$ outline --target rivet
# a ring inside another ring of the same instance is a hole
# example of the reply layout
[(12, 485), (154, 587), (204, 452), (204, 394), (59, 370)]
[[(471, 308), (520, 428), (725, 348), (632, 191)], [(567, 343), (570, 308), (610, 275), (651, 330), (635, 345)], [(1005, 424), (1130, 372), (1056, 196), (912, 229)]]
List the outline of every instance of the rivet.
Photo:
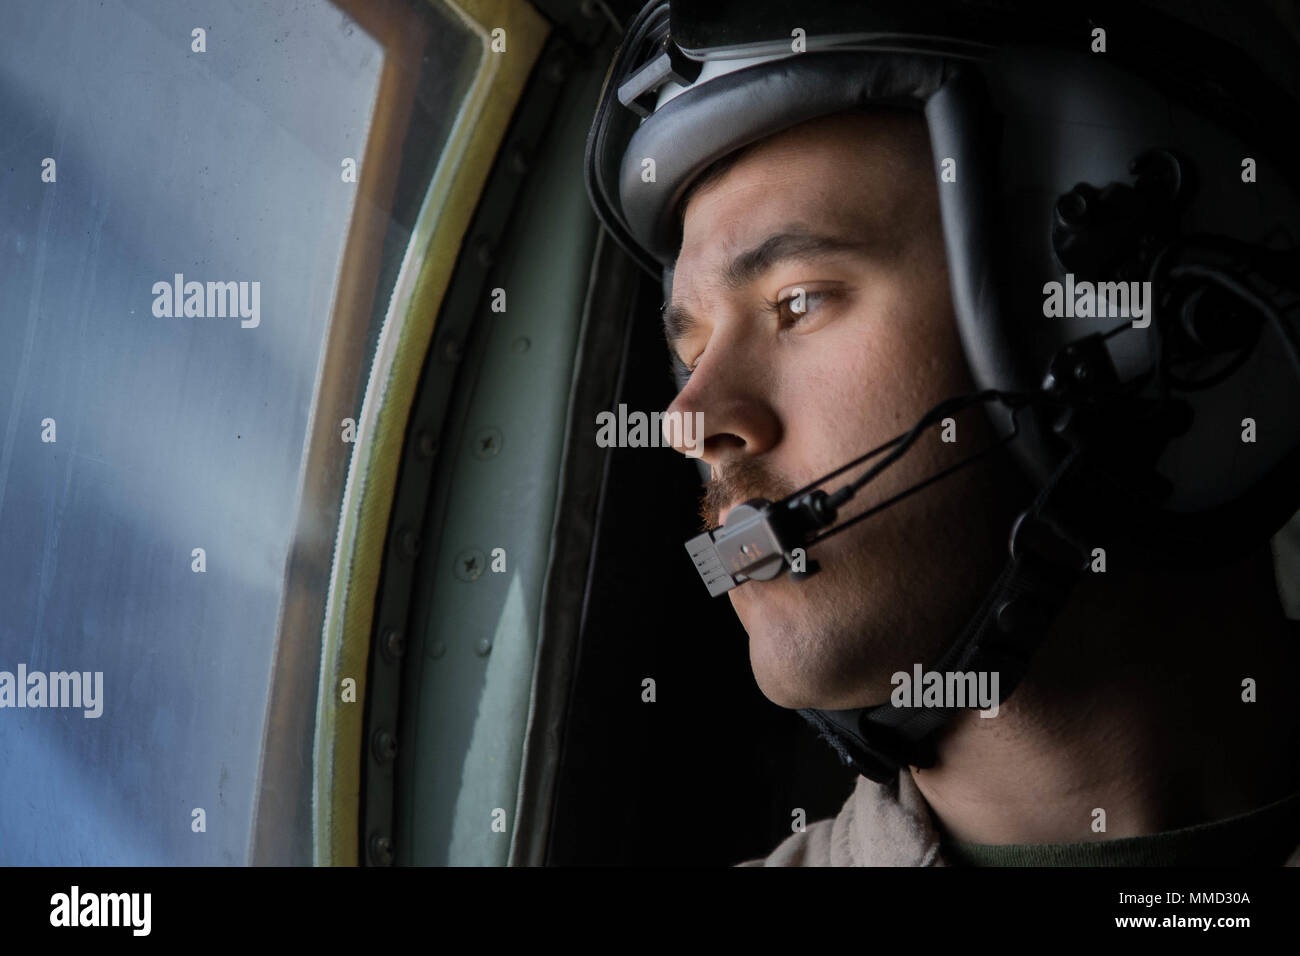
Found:
[(529, 350), (531, 343), (527, 337), (518, 337), (512, 344), (512, 350), (516, 353), (521, 354), (526, 352)]
[(381, 638), (381, 646), (389, 658), (395, 661), (402, 657), (405, 647), (404, 636), (398, 629), (390, 627), (385, 629)]
[(476, 459), (484, 460), (494, 457), (499, 453), (504, 438), (498, 429), (490, 427), (481, 429), (477, 432), (473, 440), (472, 454)]
[(460, 552), (454, 560), (453, 570), (456, 577), (463, 581), (475, 581), (485, 570), (486, 559), (482, 551), (477, 549), (467, 549)]
[(463, 348), (462, 343), (458, 340), (453, 338), (446, 341), (444, 345), (442, 354), (444, 361), (451, 362), (457, 362), (463, 357)]
[(420, 547), (420, 542), (419, 537), (415, 530), (408, 527), (401, 530), (398, 536), (398, 544), (401, 554), (408, 559), (412, 559), (419, 555)]
[(490, 652), (492, 648), (492, 644), (491, 640), (487, 638), (483, 638), (477, 643), (476, 650), (479, 656), (487, 656)]
[(438, 441), (428, 429), (421, 429), (417, 435), (416, 448), (419, 455), (423, 458), (432, 458), (436, 453), (438, 449)]
[(397, 741), (393, 734), (385, 729), (379, 729), (374, 736), (374, 754), (382, 764), (392, 760), (397, 752)]
[(474, 248), (474, 253), (475, 257), (481, 266), (488, 267), (493, 263), (493, 251), (491, 241), (486, 237), (481, 237), (476, 242)]
[(371, 857), (375, 863), (386, 866), (392, 865), (394, 861), (393, 847), (391, 837), (377, 834), (372, 837), (370, 844)]
[(430, 656), (435, 659), (443, 657), (447, 648), (443, 642), (437, 642), (430, 648)]

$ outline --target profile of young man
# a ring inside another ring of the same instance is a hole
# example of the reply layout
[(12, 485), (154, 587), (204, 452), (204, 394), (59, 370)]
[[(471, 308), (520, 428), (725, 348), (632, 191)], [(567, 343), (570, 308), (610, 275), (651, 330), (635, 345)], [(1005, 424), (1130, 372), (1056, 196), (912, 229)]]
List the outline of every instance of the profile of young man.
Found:
[[(1300, 660), (1295, 629), (1279, 602), (1271, 552), (1265, 543), (1239, 562), (1202, 571), (1127, 565), (1083, 576), (1049, 629), (1022, 682), (993, 715), (971, 707), (954, 718), (937, 740), (934, 766), (902, 768), (896, 781), (876, 783), (862, 775), (840, 814), (788, 837), (769, 857), (742, 865), (1062, 865), (1300, 864), (1300, 712), (1280, 676), (1296, 673)], [(711, 468), (700, 515), (708, 529), (723, 524), (734, 506), (756, 496), (774, 501), (905, 431), (940, 400), (974, 391), (954, 316), (929, 134), (920, 111), (869, 107), (802, 122), (722, 158), (694, 181), (680, 206), (681, 242), (664, 319), (670, 349), (690, 373), (669, 411), (704, 416), (702, 459)], [(895, 676), (934, 661), (969, 619), (1005, 561), (1009, 526), (1032, 492), (1010, 457), (999, 454), (958, 472), (816, 546), (821, 571), (805, 579), (751, 580), (727, 594), (748, 635), (752, 671), (763, 694), (781, 707), (844, 710), (885, 704), (897, 688)], [(979, 410), (958, 416), (955, 441), (934, 429), (840, 514), (845, 519), (936, 472), (995, 438)], [(1247, 703), (1241, 689), (1248, 678), (1268, 687)]]

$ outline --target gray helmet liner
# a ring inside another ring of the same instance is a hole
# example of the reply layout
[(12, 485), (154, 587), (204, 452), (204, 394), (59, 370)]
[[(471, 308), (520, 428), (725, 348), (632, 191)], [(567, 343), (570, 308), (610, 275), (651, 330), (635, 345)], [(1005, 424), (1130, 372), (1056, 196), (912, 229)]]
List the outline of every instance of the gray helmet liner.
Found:
[[(665, 266), (670, 266), (681, 244), (676, 221), (676, 205), (696, 175), (712, 162), (740, 148), (811, 119), (872, 105), (912, 106), (919, 109), (952, 73), (949, 61), (928, 57), (887, 54), (865, 57), (860, 53), (808, 53), (741, 69), (682, 92), (643, 122), (628, 144), (619, 175), (620, 200), (631, 235)], [(643, 159), (655, 161), (655, 182), (643, 182)]]

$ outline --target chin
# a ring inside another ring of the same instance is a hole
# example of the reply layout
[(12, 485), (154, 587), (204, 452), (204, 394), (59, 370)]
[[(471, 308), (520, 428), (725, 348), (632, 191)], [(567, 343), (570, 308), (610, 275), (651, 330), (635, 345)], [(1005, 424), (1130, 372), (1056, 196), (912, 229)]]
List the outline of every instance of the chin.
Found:
[(790, 709), (815, 708), (838, 709), (837, 703), (853, 692), (857, 680), (847, 679), (842, 650), (846, 644), (834, 622), (826, 619), (826, 605), (809, 587), (810, 582), (794, 582), (785, 575), (771, 582), (750, 582), (732, 592), (733, 606), (749, 637), (749, 656), (755, 679), (764, 696), (779, 706)]
[[(749, 656), (755, 680), (765, 697), (788, 710), (810, 708), (836, 710), (871, 706), (887, 702), (892, 688), (889, 677), (898, 670), (911, 668), (910, 636), (904, 633), (903, 622), (877, 605), (887, 596), (883, 593), (867, 594), (827, 568), (804, 582), (795, 581), (785, 574), (769, 582), (748, 582), (730, 593), (733, 608), (749, 636)], [(844, 575), (854, 581), (872, 578), (846, 566)]]

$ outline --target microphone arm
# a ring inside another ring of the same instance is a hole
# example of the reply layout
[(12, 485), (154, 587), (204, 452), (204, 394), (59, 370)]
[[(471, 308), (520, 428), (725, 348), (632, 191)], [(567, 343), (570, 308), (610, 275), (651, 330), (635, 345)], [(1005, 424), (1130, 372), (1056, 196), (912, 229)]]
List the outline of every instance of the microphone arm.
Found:
[[(750, 499), (734, 508), (722, 527), (706, 531), (686, 542), (686, 547), (711, 597), (723, 594), (750, 580), (770, 581), (789, 568), (793, 579), (803, 580), (820, 570), (817, 562), (808, 558), (805, 549), (970, 464), (1019, 435), (1017, 413), (1039, 393), (1011, 393), (991, 389), (945, 400), (928, 411), (911, 429), (777, 501), (760, 498)], [(857, 491), (899, 458), (917, 441), (925, 429), (953, 412), (994, 400), (1011, 410), (1012, 430), (1004, 438), (829, 530), (821, 531), (835, 522), (839, 510)], [(859, 478), (828, 494), (817, 487), (888, 449), (894, 449)]]

